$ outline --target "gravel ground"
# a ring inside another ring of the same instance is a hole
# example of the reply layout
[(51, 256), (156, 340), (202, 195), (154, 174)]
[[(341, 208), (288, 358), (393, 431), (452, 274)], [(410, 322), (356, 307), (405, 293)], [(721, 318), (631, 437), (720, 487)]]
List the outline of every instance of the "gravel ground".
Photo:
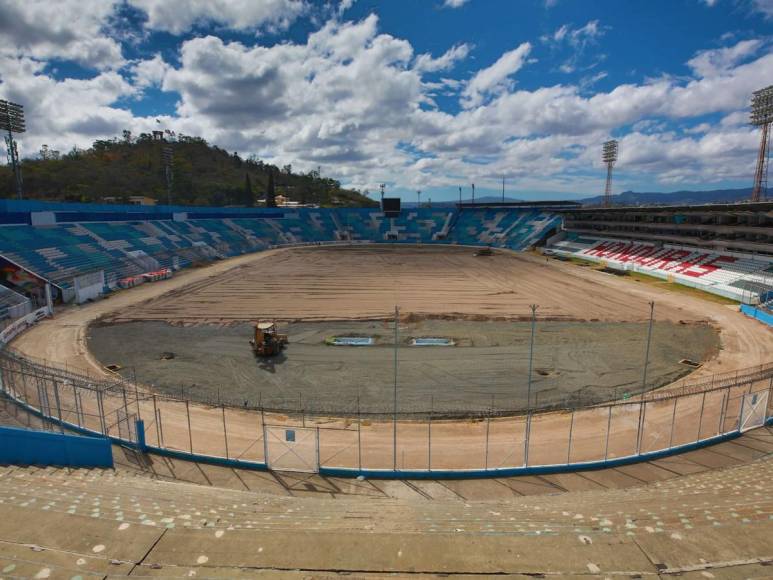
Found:
[[(255, 404), (292, 409), (356, 412), (358, 405), (363, 412), (388, 412), (393, 406), (394, 369), (393, 324), (387, 321), (302, 322), (282, 324), (280, 329), (290, 335), (290, 345), (278, 358), (255, 359), (248, 343), (253, 327), (246, 323), (225, 326), (208, 324), (182, 326), (156, 321), (92, 325), (88, 332), (88, 347), (102, 364), (121, 364), (123, 374), (155, 387), (156, 391), (195, 399)], [(429, 410), (452, 411), (524, 408), (527, 402), (530, 324), (526, 322), (416, 319), (401, 322), (398, 356), (398, 406), (403, 411)], [(584, 405), (640, 392), (647, 333), (647, 323), (571, 322), (542, 321), (536, 326), (531, 405), (545, 406), (567, 401)], [(647, 388), (657, 388), (693, 370), (679, 360), (706, 361), (719, 350), (719, 335), (706, 323), (683, 324), (659, 321), (655, 324), (649, 362)], [(374, 347), (338, 347), (325, 345), (325, 339), (332, 336), (374, 336)], [(457, 343), (452, 347), (409, 347), (411, 337), (448, 337)], [(161, 360), (164, 352), (175, 353), (172, 360)]]

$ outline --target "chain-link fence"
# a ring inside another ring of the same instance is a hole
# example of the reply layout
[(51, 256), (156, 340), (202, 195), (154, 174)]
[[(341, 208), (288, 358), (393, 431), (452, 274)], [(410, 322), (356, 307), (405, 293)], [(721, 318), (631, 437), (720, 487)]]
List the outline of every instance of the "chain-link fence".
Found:
[[(214, 458), (237, 465), (265, 466), (271, 469), (334, 473), (392, 473), (444, 475), (518, 472), (524, 469), (591, 465), (617, 460), (634, 460), (698, 444), (761, 426), (773, 416), (773, 363), (696, 380), (684, 380), (670, 388), (598, 406), (507, 414), (494, 410), (461, 419), (450, 419), (443, 414), (401, 412), (391, 416), (347, 413), (321, 415), (263, 408), (195, 403), (188, 400), (154, 394), (130, 382), (94, 376), (37, 361), (7, 347), (0, 352), (0, 379), (5, 397), (60, 426), (108, 436), (134, 446), (143, 437), (148, 448), (196, 458)], [(139, 424), (144, 433), (134, 431)]]

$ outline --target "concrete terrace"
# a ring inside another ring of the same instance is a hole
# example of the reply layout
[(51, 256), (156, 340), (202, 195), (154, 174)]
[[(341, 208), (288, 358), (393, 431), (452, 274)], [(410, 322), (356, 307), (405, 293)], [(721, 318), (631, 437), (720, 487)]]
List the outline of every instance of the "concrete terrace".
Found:
[[(344, 480), (304, 474), (248, 472), (136, 454), (116, 447), (116, 470), (82, 470), (12, 467), (0, 468), (0, 569), (6, 577), (234, 577), (325, 578), (345, 574), (360, 578), (450, 575), (532, 575), (635, 577), (730, 578), (773, 576), (773, 478), (773, 428), (763, 428), (748, 433), (739, 439), (667, 459), (620, 468), (558, 475), (479, 481), (396, 481)], [(6, 421), (27, 421), (11, 409)]]

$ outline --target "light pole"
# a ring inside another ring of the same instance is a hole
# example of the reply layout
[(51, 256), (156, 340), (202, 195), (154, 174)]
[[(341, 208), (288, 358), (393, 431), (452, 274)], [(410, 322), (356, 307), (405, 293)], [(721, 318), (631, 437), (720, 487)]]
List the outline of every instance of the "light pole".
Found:
[(751, 107), (751, 125), (761, 127), (761, 138), (751, 200), (755, 202), (765, 198), (767, 187), (767, 167), (768, 163), (769, 131), (770, 126), (773, 121), (773, 85), (772, 85), (753, 93)]
[(602, 160), (607, 166), (607, 175), (604, 198), (604, 207), (611, 207), (611, 196), (612, 174), (612, 170), (618, 158), (618, 140), (610, 140), (603, 143), (602, 152)]
[(463, 187), (459, 186), (459, 204), (461, 208), (462, 200), (462, 188)]
[(381, 200), (383, 206), (384, 192), (386, 185), (385, 183), (381, 183), (379, 186), (380, 190)]
[(475, 185), (473, 182), (472, 187), (472, 205), (476, 204), (475, 203)]
[(8, 159), (13, 171), (18, 199), (22, 199), (22, 177), (17, 145), (13, 137), (13, 133), (22, 133), (26, 131), (25, 119), (22, 105), (3, 100), (0, 100), (0, 130), (5, 130), (8, 134), (6, 138), (7, 150)]
[(421, 194), (421, 190), (417, 190), (417, 208), (419, 208), (421, 207), (420, 202)]
[(533, 355), (534, 340), (535, 336), (536, 316), (536, 311), (538, 307), (535, 303), (529, 306), (532, 314), (531, 319), (530, 348), (529, 353), (528, 381), (527, 394), (527, 410), (530, 410), (531, 397), (532, 379)]

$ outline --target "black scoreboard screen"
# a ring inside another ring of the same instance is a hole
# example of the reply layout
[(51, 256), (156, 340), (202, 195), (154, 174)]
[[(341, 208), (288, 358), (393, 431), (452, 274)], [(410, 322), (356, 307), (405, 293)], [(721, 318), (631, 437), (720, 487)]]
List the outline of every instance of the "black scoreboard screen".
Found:
[(384, 197), (382, 203), (382, 210), (386, 215), (388, 217), (393, 217), (399, 215), (401, 210), (401, 198), (388, 198)]

